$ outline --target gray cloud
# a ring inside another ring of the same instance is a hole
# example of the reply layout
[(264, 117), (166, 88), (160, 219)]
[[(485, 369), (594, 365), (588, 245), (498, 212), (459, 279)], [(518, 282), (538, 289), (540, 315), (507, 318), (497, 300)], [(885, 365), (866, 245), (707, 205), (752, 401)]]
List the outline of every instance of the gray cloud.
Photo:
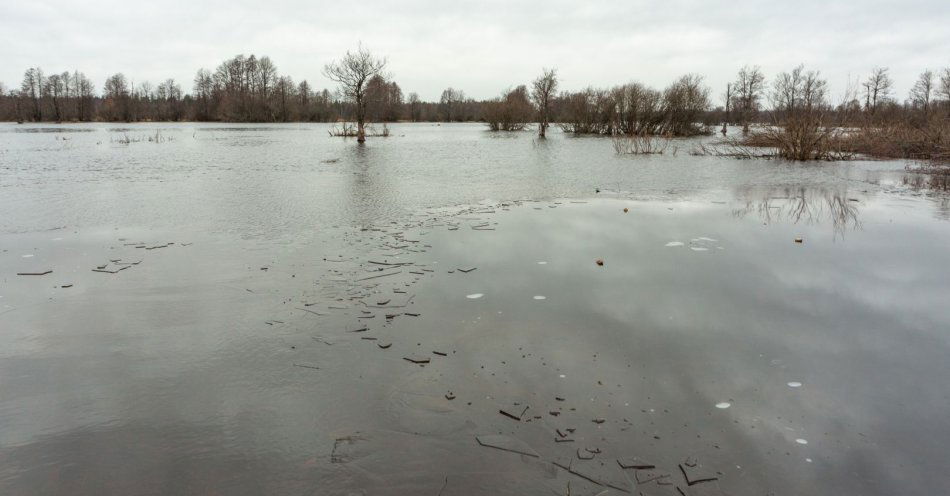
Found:
[(862, 77), (875, 66), (890, 66), (895, 82), (895, 96), (902, 101), (919, 71), (950, 66), (950, 3), (943, 0), (833, 2), (809, 0), (793, 2), (758, 1), (708, 2), (579, 1), (517, 2), (506, 1), (446, 2), (424, 0), (389, 2), (374, 0), (347, 3), (315, 1), (252, 2), (247, 0), (199, 2), (174, 0), (142, 3), (99, 0), (80, 2), (45, 0), (18, 2), (7, 0), (0, 16), (0, 78), (7, 86), (17, 86), (25, 68), (38, 65), (48, 71), (83, 70), (99, 87), (108, 75), (121, 71), (136, 82), (176, 78), (188, 89), (197, 68), (214, 66), (239, 52), (271, 56), (282, 74), (309, 81), (317, 88), (331, 85), (321, 74), (322, 65), (360, 42), (390, 59), (389, 71), (406, 91), (417, 91), (425, 99), (437, 99), (443, 87), (454, 86), (477, 98), (494, 96), (506, 87), (528, 82), (544, 67), (558, 67), (565, 89), (610, 85), (636, 79), (660, 87), (686, 71), (704, 74), (717, 95), (743, 64), (760, 64), (769, 76), (800, 63), (822, 71), (836, 94), (842, 94), (850, 78)]

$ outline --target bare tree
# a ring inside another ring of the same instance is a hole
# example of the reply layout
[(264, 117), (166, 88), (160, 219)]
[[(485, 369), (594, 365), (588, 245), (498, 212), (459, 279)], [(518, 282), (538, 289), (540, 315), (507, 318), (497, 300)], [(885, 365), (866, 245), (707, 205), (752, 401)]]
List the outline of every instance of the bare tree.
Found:
[(40, 100), (42, 93), (45, 80), (41, 68), (30, 68), (25, 72), (21, 87), (21, 92), (32, 101), (33, 109), (33, 121), (42, 121), (42, 112), (40, 104)]
[(62, 79), (60, 74), (54, 73), (47, 78), (45, 83), (43, 86), (43, 96), (49, 98), (52, 104), (55, 121), (58, 122), (62, 122), (62, 101), (66, 82)]
[(92, 101), (94, 97), (93, 91), (93, 83), (83, 74), (77, 70), (73, 72), (72, 81), (76, 103), (77, 120), (82, 121), (91, 120), (92, 116), (90, 110), (92, 105)]
[(422, 103), (419, 96), (416, 92), (411, 92), (408, 96), (409, 117), (412, 122), (416, 122), (420, 120), (422, 107)]
[(831, 115), (827, 97), (827, 81), (822, 79), (818, 71), (807, 71), (800, 65), (791, 72), (783, 72), (776, 77), (771, 94), (774, 124), (750, 136), (752, 142), (775, 148), (778, 156), (792, 160), (817, 160), (829, 158), (834, 155), (834, 145), (841, 132), (840, 124), (829, 122)]
[(294, 96), (294, 91), (295, 87), (291, 76), (282, 76), (277, 79), (274, 89), (277, 107), (277, 120), (281, 122), (289, 122), (292, 118), (290, 109)]
[(309, 84), (305, 79), (298, 84), (297, 89), (298, 113), (298, 118), (305, 121), (311, 120), (310, 104), (312, 95), (312, 91)]
[(946, 67), (942, 72), (940, 78), (940, 82), (937, 91), (937, 95), (942, 97), (949, 112), (950, 112), (950, 67)]
[(663, 107), (666, 114), (666, 121), (661, 134), (677, 136), (687, 136), (705, 133), (705, 129), (697, 127), (697, 123), (701, 120), (701, 116), (708, 110), (710, 105), (709, 96), (710, 90), (703, 82), (703, 77), (696, 74), (687, 74), (677, 79), (663, 91)]
[(739, 120), (743, 127), (743, 133), (749, 133), (749, 124), (752, 117), (759, 109), (760, 102), (764, 89), (765, 77), (758, 66), (749, 67), (745, 66), (740, 70), (734, 83), (735, 91), (735, 100), (733, 107), (739, 115)]
[(201, 121), (211, 120), (211, 107), (214, 88), (214, 83), (211, 72), (207, 69), (202, 68), (198, 70), (193, 81), (193, 96), (197, 105), (195, 112), (195, 119)]
[(272, 119), (273, 113), (269, 105), (269, 98), (274, 90), (278, 82), (277, 68), (268, 56), (262, 56), (257, 62), (255, 68), (255, 74), (251, 77), (258, 96), (257, 106), (261, 109), (256, 114), (268, 120)]
[(365, 142), (365, 125), (366, 107), (365, 94), (366, 84), (373, 76), (380, 75), (383, 71), (387, 62), (385, 58), (377, 58), (361, 46), (354, 52), (347, 51), (346, 55), (340, 60), (326, 65), (323, 72), (326, 77), (339, 84), (341, 93), (348, 99), (355, 104), (357, 125), (357, 141), (361, 143)]
[(461, 104), (465, 99), (465, 95), (463, 91), (449, 87), (444, 90), (441, 95), (439, 105), (441, 111), (443, 115), (443, 119), (447, 122), (451, 122), (454, 120), (461, 120), (459, 117)]
[(543, 69), (541, 75), (532, 82), (531, 99), (537, 109), (538, 115), (538, 134), (540, 138), (546, 138), (546, 130), (549, 126), (552, 101), (559, 82), (558, 79), (556, 69)]
[(929, 112), (932, 98), (935, 87), (935, 76), (932, 71), (927, 70), (920, 74), (917, 80), (911, 90), (910, 97), (915, 106), (922, 108), (925, 112)]
[(865, 93), (866, 99), (865, 106), (867, 110), (876, 110), (879, 104), (886, 100), (889, 96), (893, 83), (889, 75), (889, 69), (877, 67), (873, 70), (871, 74), (864, 83)]
[(822, 107), (826, 104), (827, 88), (827, 81), (821, 78), (819, 71), (805, 71), (804, 66), (800, 65), (790, 72), (782, 72), (776, 78), (771, 96), (774, 109), (788, 113), (798, 110), (810, 111), (814, 109)]
[(110, 120), (123, 120), (130, 123), (132, 119), (131, 101), (131, 85), (121, 72), (107, 78), (103, 88), (103, 95), (107, 112), (107, 115)]
[(724, 119), (721, 130), (721, 134), (725, 136), (727, 132), (727, 125), (731, 119), (731, 110), (733, 97), (732, 94), (732, 84), (728, 82), (724, 96)]

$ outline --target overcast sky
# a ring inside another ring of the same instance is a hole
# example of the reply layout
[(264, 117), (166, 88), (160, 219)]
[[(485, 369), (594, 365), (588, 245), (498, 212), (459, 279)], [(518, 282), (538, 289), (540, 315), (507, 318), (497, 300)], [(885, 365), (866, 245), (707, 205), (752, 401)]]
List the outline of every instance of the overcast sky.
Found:
[(920, 71), (950, 66), (950, 0), (876, 1), (872, 0), (694, 1), (549, 1), (545, 2), (420, 0), (384, 1), (280, 1), (215, 0), (101, 1), (0, 0), (0, 79), (7, 87), (18, 86), (25, 68), (38, 65), (48, 73), (79, 69), (92, 78), (98, 90), (107, 76), (120, 71), (137, 83), (175, 78), (187, 92), (197, 68), (214, 69), (221, 61), (240, 53), (271, 56), (280, 73), (307, 80), (317, 89), (331, 85), (320, 73), (324, 64), (362, 41), (371, 50), (389, 59), (389, 71), (406, 93), (417, 91), (423, 99), (437, 99), (444, 87), (453, 86), (476, 98), (492, 97), (508, 87), (529, 82), (544, 67), (557, 67), (565, 89), (612, 85), (635, 80), (661, 87), (685, 72), (704, 74), (718, 104), (726, 83), (743, 64), (760, 64), (771, 82), (776, 72), (802, 64), (822, 71), (836, 96), (843, 92), (849, 78), (864, 77), (875, 65), (891, 68), (897, 98), (903, 100)]

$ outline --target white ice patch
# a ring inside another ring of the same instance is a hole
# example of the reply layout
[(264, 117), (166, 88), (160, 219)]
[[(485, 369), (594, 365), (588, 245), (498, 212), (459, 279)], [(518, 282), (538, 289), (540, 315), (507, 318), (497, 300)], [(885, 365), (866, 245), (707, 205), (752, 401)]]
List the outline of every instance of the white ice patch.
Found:
[(466, 295), (466, 298), (471, 299), (477, 299), (483, 297), (481, 296), (485, 296), (481, 293), (474, 293), (472, 294)]
[(537, 300), (544, 300), (547, 298), (544, 296), (540, 295), (536, 295), (532, 297), (534, 298), (532, 299)]
[(794, 382), (788, 382), (787, 385), (792, 388), (798, 388), (802, 386), (802, 383), (800, 382), (796, 382), (792, 381)]
[(682, 242), (676, 241), (672, 241), (665, 244), (666, 247), (675, 247), (684, 246), (684, 243)]
[(545, 265), (548, 263), (545, 261), (538, 261), (537, 264), (540, 265)]
[(23, 257), (21, 258), (30, 258), (35, 256), (32, 254), (26, 254), (21, 256)]
[(809, 463), (811, 463), (814, 461), (810, 458), (805, 458), (805, 461)]
[(797, 443), (803, 445), (807, 445), (808, 443), (808, 441), (804, 439), (800, 438), (799, 438), (794, 441)]
[(727, 402), (721, 402), (714, 405), (719, 409), (726, 409), (730, 407), (731, 405), (731, 403)]
[(705, 237), (698, 237), (690, 239), (689, 244), (690, 249), (694, 251), (701, 252), (707, 251), (713, 247), (722, 248), (714, 245), (718, 244), (716, 239)]

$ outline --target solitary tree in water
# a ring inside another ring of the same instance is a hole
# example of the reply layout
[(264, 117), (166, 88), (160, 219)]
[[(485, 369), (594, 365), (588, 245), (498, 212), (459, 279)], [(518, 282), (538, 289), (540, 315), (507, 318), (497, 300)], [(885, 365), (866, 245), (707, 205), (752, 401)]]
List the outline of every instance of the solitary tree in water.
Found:
[(387, 63), (386, 58), (377, 58), (361, 46), (354, 54), (348, 51), (343, 59), (326, 65), (324, 69), (324, 75), (330, 79), (340, 84), (341, 91), (349, 100), (355, 104), (357, 125), (357, 139), (360, 143), (365, 142), (366, 93), (366, 83), (375, 76), (381, 74)]
[(531, 97), (538, 110), (538, 131), (539, 137), (544, 138), (546, 134), (546, 130), (549, 126), (551, 103), (558, 84), (556, 69), (545, 69), (539, 77), (533, 81)]

